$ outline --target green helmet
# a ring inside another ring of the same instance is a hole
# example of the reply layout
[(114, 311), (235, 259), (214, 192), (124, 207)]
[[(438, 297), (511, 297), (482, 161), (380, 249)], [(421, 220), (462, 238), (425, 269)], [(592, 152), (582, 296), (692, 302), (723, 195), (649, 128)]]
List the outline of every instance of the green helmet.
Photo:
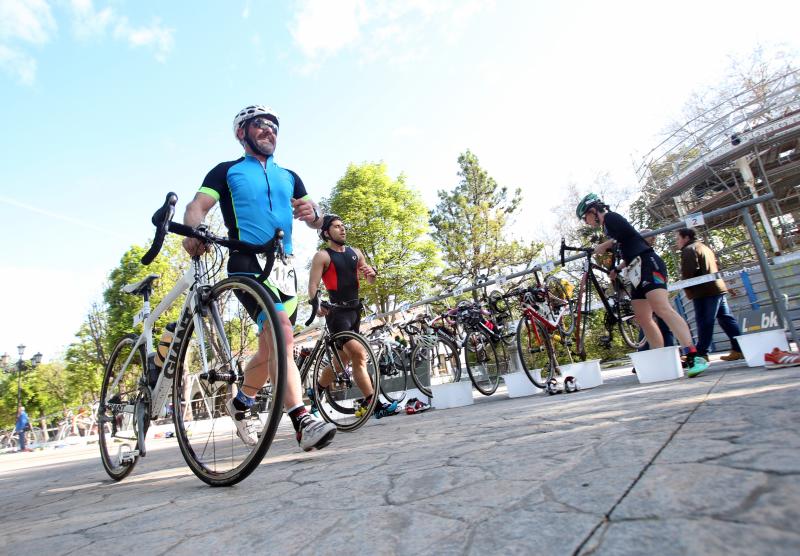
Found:
[(583, 218), (587, 211), (591, 208), (596, 206), (603, 205), (603, 202), (600, 197), (593, 193), (589, 193), (580, 201), (576, 209), (576, 215), (579, 220)]

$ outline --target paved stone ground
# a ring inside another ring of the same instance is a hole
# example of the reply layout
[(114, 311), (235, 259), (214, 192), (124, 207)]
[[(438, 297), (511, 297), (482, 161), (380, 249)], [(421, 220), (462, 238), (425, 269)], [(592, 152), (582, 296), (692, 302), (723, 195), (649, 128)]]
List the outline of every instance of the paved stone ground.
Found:
[(340, 434), (328, 449), (307, 454), (298, 451), (284, 423), (263, 465), (243, 483), (228, 489), (211, 489), (190, 474), (173, 440), (151, 440), (149, 453), (129, 478), (118, 484), (106, 480), (95, 446), (0, 456), (0, 506), (2, 510), (0, 553), (117, 554), (132, 551), (142, 554), (366, 554), (800, 554), (800, 368), (769, 371), (717, 363), (703, 377), (640, 386), (626, 368), (604, 372), (605, 386), (568, 395), (508, 399), (502, 391), (469, 407), (375, 420), (354, 434)]

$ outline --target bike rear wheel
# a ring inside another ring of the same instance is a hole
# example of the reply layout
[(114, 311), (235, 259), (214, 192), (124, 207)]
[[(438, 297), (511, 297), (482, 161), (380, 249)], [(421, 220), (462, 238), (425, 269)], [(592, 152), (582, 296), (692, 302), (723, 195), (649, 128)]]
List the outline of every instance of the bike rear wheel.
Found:
[(397, 347), (382, 349), (376, 358), (381, 372), (382, 378), (380, 384), (380, 391), (384, 398), (390, 402), (396, 402), (400, 403), (406, 396), (406, 392), (408, 388), (408, 370), (406, 365), (403, 351)]
[(639, 340), (640, 334), (640, 328), (637, 321), (634, 316), (632, 301), (628, 293), (623, 287), (617, 290), (615, 297), (617, 299), (615, 304), (618, 322), (618, 327), (625, 343), (629, 347), (633, 349), (638, 349), (644, 345), (646, 339)]
[[(339, 431), (348, 432), (354, 431), (364, 425), (373, 413), (378, 401), (380, 389), (380, 375), (377, 362), (367, 340), (360, 334), (349, 331), (344, 331), (332, 335), (319, 349), (313, 362), (313, 386), (315, 405), (323, 419), (335, 425)], [(355, 342), (349, 349), (362, 349), (366, 358), (366, 376), (364, 380), (368, 381), (373, 394), (369, 403), (364, 402), (366, 395), (357, 384), (352, 363), (338, 347)], [(334, 379), (328, 386), (320, 391), (319, 386), (322, 377), (328, 378), (335, 368)]]
[[(437, 334), (433, 336), (420, 336), (411, 354), (411, 376), (416, 386), (422, 393), (430, 398), (432, 394), (432, 385), (447, 384), (460, 381), (461, 373), (458, 347), (452, 341)], [(420, 373), (429, 375), (429, 385), (425, 385)]]
[(109, 476), (116, 481), (122, 480), (132, 471), (139, 458), (139, 433), (134, 412), (136, 405), (140, 400), (141, 381), (144, 379), (147, 360), (144, 345), (136, 346), (137, 336), (132, 334), (124, 337), (117, 343), (112, 352), (104, 374), (97, 414), (98, 441), (103, 465)]
[[(173, 387), (175, 431), (182, 454), (193, 473), (210, 486), (228, 486), (238, 483), (255, 470), (270, 447), (283, 412), (282, 403), (286, 380), (287, 364), (285, 345), (279, 318), (274, 304), (261, 284), (249, 277), (229, 277), (213, 286), (187, 322), (179, 344)], [(234, 422), (225, 405), (234, 390), (233, 385), (242, 386), (243, 374), (248, 365), (267, 367), (268, 381), (258, 394), (257, 402), (245, 415), (248, 431), (257, 438), (255, 445), (248, 445), (239, 438)], [(259, 354), (273, 354), (257, 364), (250, 361)]]
[(499, 384), (500, 377), (506, 364), (499, 355), (492, 339), (483, 330), (473, 330), (468, 332), (465, 341), (465, 359), (467, 371), (474, 386), (481, 393), (488, 396), (495, 392)]
[(518, 322), (516, 337), (519, 358), (524, 371), (533, 384), (539, 388), (545, 388), (547, 383), (555, 374), (558, 365), (551, 337), (542, 324), (535, 320), (524, 317)]

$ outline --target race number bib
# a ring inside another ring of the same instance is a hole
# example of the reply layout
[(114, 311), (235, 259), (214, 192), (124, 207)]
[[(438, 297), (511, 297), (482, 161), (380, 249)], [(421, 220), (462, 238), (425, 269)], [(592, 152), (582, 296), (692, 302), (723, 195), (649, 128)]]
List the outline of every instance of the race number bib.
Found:
[(278, 257), (276, 257), (269, 280), (280, 292), (287, 296), (294, 297), (297, 295), (297, 285), (295, 269), (290, 263), (285, 263)]
[(638, 287), (642, 280), (641, 273), (641, 265), (642, 261), (640, 255), (639, 257), (634, 258), (625, 270), (626, 278), (630, 281), (634, 288)]

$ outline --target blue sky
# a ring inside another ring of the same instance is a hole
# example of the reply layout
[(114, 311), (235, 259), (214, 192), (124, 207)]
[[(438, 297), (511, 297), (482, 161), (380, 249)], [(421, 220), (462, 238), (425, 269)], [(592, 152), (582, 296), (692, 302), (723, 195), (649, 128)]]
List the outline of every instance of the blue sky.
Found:
[[(131, 243), (145, 244), (152, 233), (148, 218), (169, 189), (178, 192), (180, 214), (211, 166), (241, 155), (230, 129), (233, 116), (243, 105), (261, 103), (272, 105), (283, 118), (275, 160), (300, 174), (315, 199), (325, 197), (350, 162), (385, 160), (393, 176), (403, 172), (431, 208), (438, 189), (451, 189), (457, 182), (457, 155), (469, 147), (497, 182), (525, 191), (524, 216), (514, 230), (519, 236), (534, 237), (550, 222), (550, 207), (559, 202), (570, 181), (588, 189), (596, 175), (608, 172), (617, 183), (634, 184), (631, 161), (657, 143), (657, 134), (676, 117), (690, 92), (715, 85), (733, 57), (749, 53), (756, 46), (797, 49), (798, 3), (762, 2), (753, 14), (751, 2), (600, 3), (463, 0), (369, 1), (343, 0), (188, 2), (69, 0), (0, 0), (0, 246), (0, 285), (5, 296), (0, 327), (0, 351), (14, 354), (20, 341), (51, 359), (71, 340), (92, 301), (100, 298), (105, 278)], [(301, 256), (308, 256), (314, 244), (311, 232), (303, 231)]]

